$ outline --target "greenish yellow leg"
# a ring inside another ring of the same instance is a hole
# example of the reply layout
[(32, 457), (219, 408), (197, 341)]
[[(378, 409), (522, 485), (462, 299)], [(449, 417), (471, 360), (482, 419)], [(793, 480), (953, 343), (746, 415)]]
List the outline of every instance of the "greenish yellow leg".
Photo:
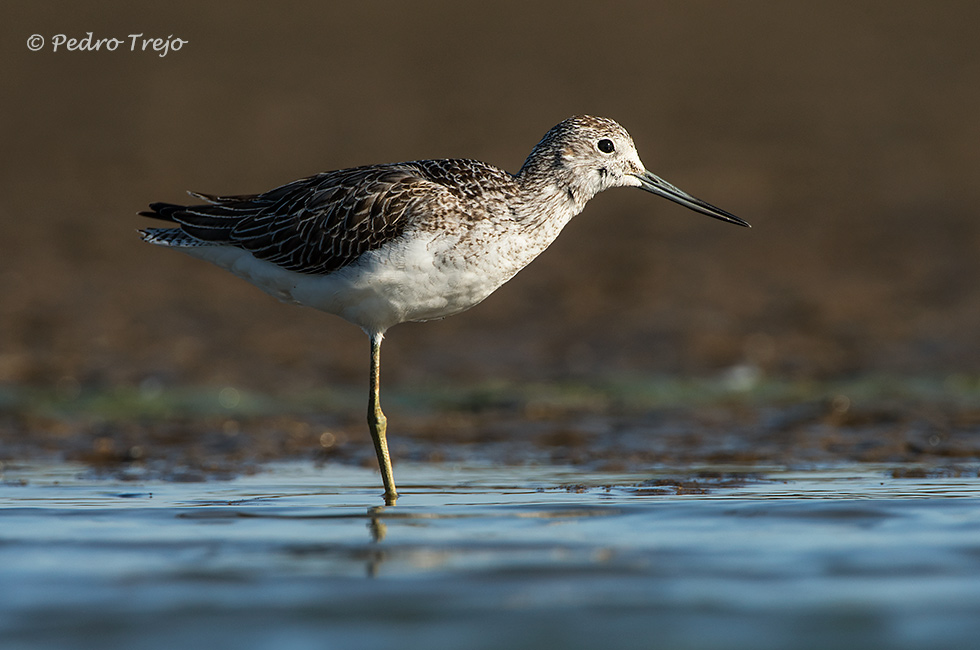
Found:
[(371, 360), (370, 391), (368, 411), (368, 423), (375, 448), (385, 489), (385, 505), (394, 506), (397, 499), (397, 495), (386, 437), (386, 418), (381, 409), (380, 402), (380, 347), (383, 338), (381, 334), (371, 336)]

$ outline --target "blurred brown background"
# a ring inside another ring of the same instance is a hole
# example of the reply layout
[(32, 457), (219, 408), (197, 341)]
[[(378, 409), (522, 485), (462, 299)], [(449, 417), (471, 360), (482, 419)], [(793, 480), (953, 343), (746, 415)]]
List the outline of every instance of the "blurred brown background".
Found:
[[(181, 201), (185, 188), (216, 193), (255, 193), (324, 169), (430, 157), (474, 157), (515, 172), (547, 128), (573, 113), (611, 116), (630, 130), (647, 167), (691, 193), (751, 221), (752, 231), (725, 225), (636, 190), (616, 190), (599, 196), (542, 257), (478, 308), (441, 322), (401, 325), (388, 333), (385, 382), (602, 377), (675, 373), (707, 375), (746, 363), (776, 377), (834, 377), (867, 372), (942, 376), (980, 369), (980, 40), (977, 2), (675, 2), (573, 3), (213, 3), (43, 2), (1, 9), (3, 173), (0, 178), (0, 383), (111, 385), (154, 379), (169, 384), (227, 384), (274, 391), (365, 382), (369, 346), (362, 332), (336, 318), (280, 303), (220, 269), (138, 241), (136, 212), (152, 201)], [(171, 36), (189, 41), (179, 52), (90, 52), (51, 52), (51, 36), (83, 37), (90, 30), (96, 37)], [(25, 46), (32, 33), (48, 40), (40, 53)]]

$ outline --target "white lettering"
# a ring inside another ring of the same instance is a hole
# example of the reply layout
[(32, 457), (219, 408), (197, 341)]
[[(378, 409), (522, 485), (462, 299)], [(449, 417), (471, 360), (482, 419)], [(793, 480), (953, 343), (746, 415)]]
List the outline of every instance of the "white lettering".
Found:
[[(60, 48), (71, 52), (78, 51), (90, 52), (104, 50), (114, 52), (122, 45), (129, 41), (129, 51), (133, 52), (137, 51), (137, 45), (143, 53), (149, 51), (158, 52), (159, 57), (164, 57), (171, 52), (181, 50), (189, 41), (169, 35), (165, 38), (157, 37), (143, 38), (143, 33), (128, 34), (125, 40), (115, 37), (96, 38), (91, 30), (81, 38), (70, 38), (63, 34), (57, 34), (51, 37), (52, 52), (57, 52)], [(44, 46), (43, 36), (37, 35), (28, 40), (28, 46), (33, 52)], [(35, 45), (35, 41), (41, 41)]]

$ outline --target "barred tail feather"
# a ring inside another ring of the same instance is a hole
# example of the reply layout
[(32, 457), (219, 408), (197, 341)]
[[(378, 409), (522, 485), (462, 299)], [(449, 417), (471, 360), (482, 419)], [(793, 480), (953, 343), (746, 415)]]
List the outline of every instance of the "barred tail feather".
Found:
[(175, 247), (188, 247), (213, 246), (214, 243), (201, 240), (187, 233), (179, 228), (151, 228), (147, 229), (142, 229), (138, 231), (143, 241), (157, 245)]

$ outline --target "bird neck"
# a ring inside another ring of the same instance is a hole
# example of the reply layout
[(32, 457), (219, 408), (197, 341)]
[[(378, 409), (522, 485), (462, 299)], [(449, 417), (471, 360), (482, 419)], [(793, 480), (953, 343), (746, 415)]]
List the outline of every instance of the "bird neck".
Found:
[(575, 181), (575, 176), (565, 166), (559, 157), (544, 155), (537, 155), (533, 152), (518, 173), (516, 178), (524, 203), (528, 208), (526, 217), (534, 221), (555, 221), (559, 223), (559, 228), (582, 211), (587, 203), (595, 194), (592, 188), (581, 187)]

